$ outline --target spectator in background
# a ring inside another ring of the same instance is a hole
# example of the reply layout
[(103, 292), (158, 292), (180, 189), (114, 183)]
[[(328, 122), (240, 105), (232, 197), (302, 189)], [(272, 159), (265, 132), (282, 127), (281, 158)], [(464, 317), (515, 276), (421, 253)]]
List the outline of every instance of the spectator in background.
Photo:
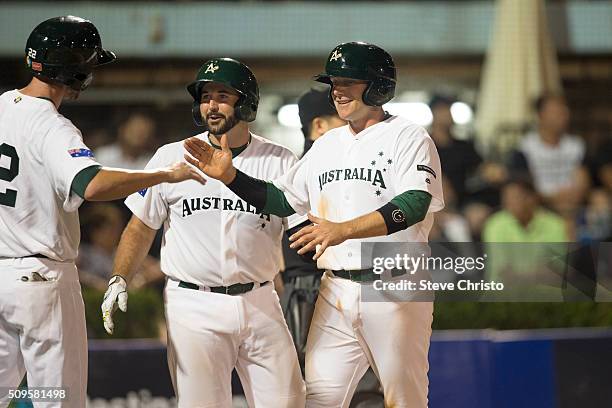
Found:
[[(499, 186), (507, 179), (507, 173), (505, 167), (497, 163), (483, 161), (471, 141), (458, 140), (453, 134), (454, 123), (451, 112), (451, 106), (457, 101), (454, 97), (437, 94), (428, 103), (433, 116), (431, 127), (429, 132), (439, 152), (446, 191), (454, 198), (454, 209), (462, 211), (469, 226), (470, 236), (467, 240), (480, 241), (482, 228), (486, 219), (492, 212), (491, 208), (499, 205)], [(444, 222), (445, 226), (439, 224), (438, 227), (460, 227), (455, 223), (448, 224)], [(447, 221), (454, 221), (458, 220), (455, 216), (451, 216)], [(436, 232), (432, 230), (432, 234), (443, 233), (440, 229)]]
[(600, 188), (590, 191), (587, 200), (586, 207), (579, 212), (577, 223), (577, 238), (579, 242), (586, 243), (601, 241), (609, 241), (612, 237), (612, 202), (609, 191)]
[(299, 97), (298, 104), (299, 114), (301, 125), (301, 129), (304, 135), (304, 147), (302, 155), (306, 154), (316, 139), (317, 139), (329, 130), (338, 127), (346, 125), (346, 122), (338, 116), (334, 106), (329, 99), (329, 92), (313, 89), (311, 89)]
[[(329, 99), (329, 91), (323, 91), (311, 89), (298, 98), (298, 105), (301, 128), (304, 135), (304, 149), (302, 155), (306, 153), (317, 139), (329, 130), (340, 126), (347, 125), (345, 121), (339, 118), (335, 108), (331, 103)], [(289, 249), (287, 237), (283, 236), (283, 252), (285, 268), (284, 270), (283, 279), (286, 284), (290, 284), (293, 279), (298, 276), (304, 276), (318, 273), (320, 278), (320, 272), (316, 267), (316, 263), (312, 262), (304, 262), (295, 250)]]
[(472, 202), (464, 207), (461, 212), (468, 223), (471, 237), (471, 240), (475, 242), (482, 242), (482, 234), (485, 223), (493, 212), (493, 208), (486, 204), (478, 202)]
[(510, 181), (503, 187), (501, 196), (503, 209), (490, 217), (484, 226), (483, 241), (487, 244), (485, 252), (488, 256), (486, 266), (487, 279), (501, 281), (506, 285), (508, 300), (561, 300), (561, 285), (566, 254), (567, 230), (564, 220), (560, 216), (541, 207), (538, 196), (531, 182), (524, 179), (515, 179)]
[(453, 97), (441, 95), (434, 95), (430, 101), (429, 104), (433, 117), (431, 126), (429, 133), (437, 148), (440, 158), (442, 169), (444, 176), (449, 182), (455, 194), (458, 206), (461, 207), (466, 201), (468, 193), (466, 183), (469, 177), (474, 174), (483, 161), (471, 142), (457, 139), (454, 137), (452, 129), (454, 125), (453, 118), (451, 112), (451, 107), (455, 100)]
[(128, 117), (118, 128), (118, 133), (116, 142), (110, 145), (104, 146), (96, 150), (95, 155), (97, 160), (105, 166), (112, 167), (121, 167), (136, 170), (144, 169), (152, 155), (153, 150), (155, 146), (155, 138), (156, 125), (153, 119), (149, 116), (142, 113), (134, 113)]
[[(283, 235), (283, 254), (285, 267), (282, 276), (283, 288), (281, 296), (281, 304), (285, 313), (298, 353), (298, 357), (302, 368), (304, 361), (304, 350), (322, 273), (311, 259), (304, 256), (299, 256), (295, 250), (289, 248), (287, 237)], [(304, 135), (304, 149), (302, 155), (306, 153), (317, 139), (329, 130), (347, 124), (338, 115), (335, 108), (330, 102), (328, 90), (323, 91), (311, 89), (298, 98), (298, 105), (301, 128)]]
[[(82, 234), (84, 239), (79, 249), (77, 264), (80, 280), (83, 285), (105, 291), (112, 274), (113, 258), (125, 224), (121, 211), (115, 206), (109, 203), (93, 203), (84, 208), (82, 219)], [(158, 261), (152, 257), (147, 257), (138, 274), (134, 274), (129, 286), (140, 287), (150, 283), (162, 282), (163, 278)]]
[(523, 179), (515, 179), (508, 182), (502, 190), (502, 210), (492, 215), (486, 222), (483, 234), (483, 242), (566, 242), (568, 238), (567, 230), (564, 220), (559, 216), (541, 207), (539, 198), (532, 183)]
[(448, 179), (443, 178), (443, 193), (445, 200), (445, 208), (441, 211), (437, 213), (430, 234), (430, 242), (471, 242), (472, 238), (468, 221), (457, 209), (457, 197)]
[(563, 214), (571, 213), (582, 200), (589, 184), (587, 171), (581, 166), (585, 156), (585, 143), (581, 138), (567, 133), (570, 115), (565, 99), (559, 95), (544, 95), (536, 100), (535, 105), (538, 121), (536, 130), (524, 136), (517, 151), (513, 153), (510, 166), (512, 171), (516, 174), (530, 174), (534, 181), (536, 191), (544, 198), (544, 202), (556, 210)]
[(612, 140), (608, 139), (598, 146), (594, 154), (586, 160), (586, 165), (589, 171), (594, 187), (605, 189), (609, 194), (612, 194)]
[(89, 130), (86, 130), (82, 133), (87, 135), (88, 145), (93, 151), (97, 151), (101, 147), (110, 143), (113, 141), (110, 130), (106, 127), (96, 127)]

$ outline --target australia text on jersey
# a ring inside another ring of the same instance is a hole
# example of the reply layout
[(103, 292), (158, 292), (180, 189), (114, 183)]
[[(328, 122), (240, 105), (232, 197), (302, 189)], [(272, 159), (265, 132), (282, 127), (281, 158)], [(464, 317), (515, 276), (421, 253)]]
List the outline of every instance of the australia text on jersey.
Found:
[(194, 211), (209, 210), (236, 211), (254, 214), (259, 214), (262, 218), (266, 218), (267, 221), (270, 221), (270, 215), (257, 212), (256, 208), (242, 200), (238, 199), (234, 200), (229, 198), (211, 197), (198, 197), (196, 198), (188, 198), (182, 200), (182, 216), (184, 217), (192, 215)]
[(372, 185), (381, 187), (381, 188), (386, 189), (386, 187), (382, 170), (369, 168), (367, 169), (362, 167), (362, 168), (337, 169), (325, 171), (318, 176), (320, 190), (322, 191), (324, 185), (330, 182), (348, 180), (358, 180), (370, 182)]

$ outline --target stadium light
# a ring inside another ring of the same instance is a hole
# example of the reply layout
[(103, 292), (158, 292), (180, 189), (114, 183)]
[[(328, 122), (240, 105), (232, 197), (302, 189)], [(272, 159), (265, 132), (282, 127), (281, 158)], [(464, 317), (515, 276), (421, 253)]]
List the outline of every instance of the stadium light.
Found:
[[(383, 108), (390, 113), (394, 115), (400, 115), (422, 126), (430, 126), (433, 117), (432, 113), (428, 105), (422, 102), (392, 102), (384, 105)], [(301, 125), (299, 117), (297, 104), (288, 104), (282, 106), (278, 111), (277, 116), (278, 122), (283, 126), (300, 129)], [(455, 102), (451, 107), (451, 112), (453, 119), (456, 124), (463, 125), (470, 123), (473, 118), (473, 112), (470, 106), (463, 102)]]
[(298, 106), (297, 104), (288, 104), (283, 106), (278, 110), (277, 117), (279, 123), (284, 126), (288, 127), (297, 128), (301, 128), (301, 122), (300, 122)]
[(454, 122), (459, 125), (463, 125), (467, 124), (471, 122), (473, 118), (473, 112), (470, 106), (463, 102), (454, 102), (450, 108), (452, 117)]
[(398, 102), (396, 103), (389, 103), (384, 105), (383, 108), (391, 114), (401, 116), (422, 126), (427, 126), (431, 124), (433, 116), (431, 111), (428, 105), (422, 102)]

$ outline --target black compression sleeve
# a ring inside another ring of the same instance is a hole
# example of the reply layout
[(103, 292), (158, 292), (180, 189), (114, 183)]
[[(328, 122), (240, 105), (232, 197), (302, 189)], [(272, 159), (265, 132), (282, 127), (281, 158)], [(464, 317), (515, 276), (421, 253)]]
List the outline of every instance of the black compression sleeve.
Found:
[(267, 184), (265, 181), (251, 177), (237, 169), (236, 170), (236, 176), (232, 182), (227, 185), (230, 190), (256, 208), (258, 212), (261, 212), (266, 203), (267, 188)]
[(236, 177), (227, 187), (237, 195), (255, 207), (258, 213), (270, 214), (282, 217), (286, 217), (295, 213), (295, 212), (286, 199), (283, 192), (271, 183), (258, 179), (249, 176), (237, 169), (236, 170)]

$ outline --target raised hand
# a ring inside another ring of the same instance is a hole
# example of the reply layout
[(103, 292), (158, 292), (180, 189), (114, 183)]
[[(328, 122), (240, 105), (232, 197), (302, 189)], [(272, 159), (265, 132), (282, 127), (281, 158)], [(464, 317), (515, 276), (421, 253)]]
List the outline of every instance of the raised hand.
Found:
[(206, 180), (202, 177), (201, 173), (196, 170), (184, 162), (177, 162), (168, 168), (168, 183), (175, 183), (191, 179), (197, 181), (202, 184), (206, 184)]
[(232, 153), (229, 147), (227, 136), (225, 135), (220, 138), (221, 149), (216, 149), (204, 141), (196, 137), (189, 138), (184, 142), (184, 146), (189, 155), (185, 154), (185, 160), (198, 168), (208, 176), (219, 180), (228, 185), (235, 177), (236, 171), (232, 163)]

